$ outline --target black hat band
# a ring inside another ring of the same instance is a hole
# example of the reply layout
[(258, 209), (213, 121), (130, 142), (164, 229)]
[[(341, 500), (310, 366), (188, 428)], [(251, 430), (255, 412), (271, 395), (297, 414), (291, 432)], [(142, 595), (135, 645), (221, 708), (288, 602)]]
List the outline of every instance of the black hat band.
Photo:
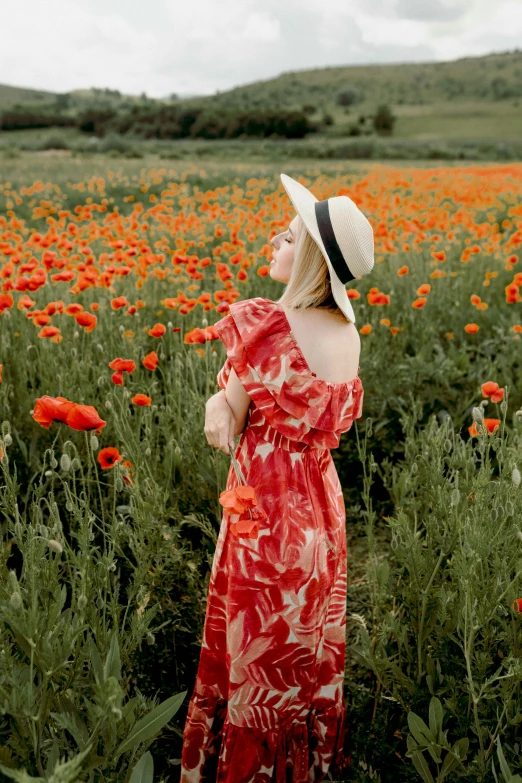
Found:
[(316, 201), (314, 204), (316, 217), (320, 235), (329, 259), (339, 280), (344, 284), (356, 278), (349, 269), (335, 237), (330, 217), (329, 211), (328, 200), (323, 201)]

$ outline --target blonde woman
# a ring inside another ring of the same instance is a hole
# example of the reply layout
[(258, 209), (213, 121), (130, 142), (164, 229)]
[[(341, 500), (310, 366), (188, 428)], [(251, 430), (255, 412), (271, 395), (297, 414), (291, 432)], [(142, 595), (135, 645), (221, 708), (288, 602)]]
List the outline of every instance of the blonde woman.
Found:
[[(360, 338), (345, 283), (370, 272), (374, 264), (372, 225), (348, 196), (337, 196), (321, 201), (299, 182), (282, 173), (280, 177), (297, 213), (287, 228), (271, 240), (274, 251), (269, 276), (287, 285), (279, 301), (258, 297), (231, 304), (230, 312), (215, 325), (228, 356), (216, 379), (222, 390), (207, 401), (205, 431), (209, 444), (229, 454), (231, 447), (248, 485), (254, 487), (257, 501), (268, 517), (260, 519), (257, 537), (236, 537), (230, 529), (232, 516), (225, 509), (211, 572), (201, 655), (195, 687), (189, 704), (182, 751), (181, 783), (301, 783), (322, 781), (329, 773), (337, 778), (350, 765), (346, 744), (346, 710), (343, 696), (347, 577), (345, 511), (341, 485), (330, 452), (362, 413), (363, 389), (359, 373)], [(226, 490), (237, 488), (239, 479), (231, 465)], [(236, 448), (233, 437), (242, 435)]]

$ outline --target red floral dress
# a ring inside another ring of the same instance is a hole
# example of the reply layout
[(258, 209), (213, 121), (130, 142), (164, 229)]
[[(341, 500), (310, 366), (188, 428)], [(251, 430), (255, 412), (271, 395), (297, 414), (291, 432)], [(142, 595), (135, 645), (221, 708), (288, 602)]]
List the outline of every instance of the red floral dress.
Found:
[[(229, 532), (230, 516), (224, 511), (211, 572), (202, 646), (196, 684), (189, 704), (182, 749), (181, 783), (298, 783), (324, 780), (328, 772), (336, 776), (349, 767), (346, 749), (346, 709), (343, 695), (347, 578), (345, 511), (341, 485), (329, 450), (338, 446), (340, 437), (362, 413), (363, 389), (359, 376), (349, 382), (335, 383), (318, 379), (309, 367), (297, 343), (281, 305), (268, 299), (258, 297), (234, 303), (215, 327), (227, 350), (227, 359), (216, 380), (223, 390), (233, 367), (251, 399), (247, 423), (234, 452), (247, 483), (255, 488), (257, 501), (269, 518), (260, 521), (258, 539), (238, 538)], [(236, 472), (231, 464), (226, 489), (237, 487)]]

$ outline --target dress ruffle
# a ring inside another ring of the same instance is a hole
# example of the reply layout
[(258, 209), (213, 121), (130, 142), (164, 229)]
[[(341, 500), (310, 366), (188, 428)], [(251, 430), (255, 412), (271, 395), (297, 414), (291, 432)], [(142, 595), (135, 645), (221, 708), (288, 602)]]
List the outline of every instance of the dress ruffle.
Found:
[(259, 297), (234, 303), (230, 307), (230, 313), (215, 324), (215, 329), (225, 346), (227, 353), (227, 360), (217, 376), (217, 384), (224, 389), (233, 368), (256, 407), (272, 427), (287, 437), (317, 446), (321, 441), (325, 448), (336, 448), (341, 433), (350, 429), (354, 419), (362, 416), (364, 390), (359, 376), (347, 383), (335, 383), (316, 378), (308, 366), (296, 342), (284, 313), (273, 301)]
[(203, 696), (194, 690), (189, 705), (184, 735), (182, 783), (279, 783), (321, 783), (329, 772), (335, 780), (350, 768), (351, 760), (347, 750), (346, 710), (344, 703), (339, 708), (312, 706), (303, 720), (296, 722), (280, 721), (278, 728), (271, 729), (237, 726), (228, 721), (226, 699), (210, 696)]

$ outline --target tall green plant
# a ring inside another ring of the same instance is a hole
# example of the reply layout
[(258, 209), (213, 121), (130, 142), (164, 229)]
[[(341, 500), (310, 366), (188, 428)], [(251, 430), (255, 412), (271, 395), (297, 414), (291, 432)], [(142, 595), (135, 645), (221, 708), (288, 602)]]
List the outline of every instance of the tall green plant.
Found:
[[(70, 440), (67, 447), (76, 454), (56, 460), (53, 448), (47, 449), (23, 515), (18, 504), (20, 487), (4, 450), (11, 441), (8, 424), (4, 422), (0, 447), (3, 453), (1, 464), (0, 505), (3, 545), (0, 551), (0, 759), (2, 773), (17, 781), (44, 780), (55, 783), (77, 780), (80, 767), (91, 783), (96, 779), (131, 782), (152, 780), (149, 760), (134, 765), (161, 730), (177, 712), (187, 692), (177, 693), (159, 704), (138, 692), (130, 696), (129, 659), (145, 640), (154, 641), (151, 625), (159, 609), (157, 603), (149, 607), (143, 589), (154, 552), (154, 520), (139, 516), (140, 492), (137, 487), (128, 501), (136, 513), (125, 521), (115, 513), (104, 513), (100, 483), (92, 457), (92, 440), (85, 436), (87, 453), (83, 461)], [(124, 556), (131, 565), (126, 574), (126, 602), (121, 602), (121, 566)], [(55, 498), (55, 483), (65, 495), (65, 505), (60, 508)], [(143, 536), (148, 534), (152, 546), (143, 549)], [(65, 753), (74, 755), (67, 761), (61, 759)], [(143, 522), (140, 532), (133, 528)]]
[[(424, 708), (431, 695), (442, 699), (454, 734), (461, 738), (470, 737), (469, 780), (486, 781), (491, 771), (491, 755), (497, 735), (514, 733), (521, 722), (520, 697), (522, 678), (521, 618), (511, 606), (522, 593), (522, 561), (521, 546), (522, 490), (520, 480), (522, 412), (518, 412), (507, 423), (507, 401), (501, 404), (501, 426), (492, 436), (484, 427), (480, 410), (475, 411), (479, 435), (470, 439), (456, 433), (448, 416), (440, 424), (434, 415), (422, 431), (415, 426), (422, 416), (421, 406), (412, 396), (408, 411), (401, 416), (405, 435), (405, 460), (398, 466), (384, 461), (380, 466), (366, 453), (368, 433), (358, 449), (365, 468), (363, 495), (369, 546), (368, 571), (371, 604), (367, 621), (360, 617), (356, 655), (376, 674), (382, 694), (401, 704), (405, 715), (415, 707)], [(377, 557), (374, 541), (375, 516), (370, 499), (371, 473), (377, 469), (396, 501), (396, 513), (387, 520), (391, 535), (391, 551), (384, 560)]]

